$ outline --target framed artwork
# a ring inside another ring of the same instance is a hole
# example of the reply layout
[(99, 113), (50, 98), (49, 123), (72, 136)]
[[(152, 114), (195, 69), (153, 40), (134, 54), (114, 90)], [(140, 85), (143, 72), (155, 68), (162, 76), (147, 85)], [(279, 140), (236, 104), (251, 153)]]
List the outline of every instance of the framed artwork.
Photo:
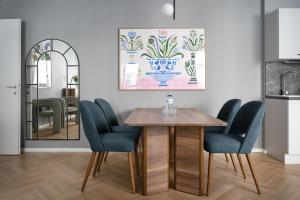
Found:
[(205, 90), (205, 29), (188, 29), (119, 29), (119, 89), (123, 90)]

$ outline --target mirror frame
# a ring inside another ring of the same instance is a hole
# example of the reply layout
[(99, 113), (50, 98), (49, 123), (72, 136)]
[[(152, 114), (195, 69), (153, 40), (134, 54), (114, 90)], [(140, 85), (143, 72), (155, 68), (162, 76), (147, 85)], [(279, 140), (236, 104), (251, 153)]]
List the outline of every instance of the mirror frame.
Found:
[[(28, 121), (27, 108), (28, 104), (32, 104), (32, 102), (28, 102), (27, 99), (27, 87), (34, 86), (36, 86), (36, 97), (37, 101), (39, 99), (38, 92), (39, 88), (38, 85), (39, 83), (35, 84), (31, 83), (27, 83), (27, 68), (37, 67), (36, 68), (36, 73), (38, 74), (38, 62), (42, 56), (43, 55), (48, 52), (56, 52), (61, 55), (62, 55), (64, 59), (66, 62), (66, 88), (68, 88), (68, 86), (77, 85), (78, 89), (77, 98), (78, 96), (78, 104), (80, 101), (80, 63), (78, 55), (74, 48), (68, 43), (60, 39), (44, 39), (34, 44), (30, 50), (29, 50), (25, 60), (25, 80), (25, 96), (24, 94), (25, 102), (25, 139), (27, 140), (40, 141), (73, 141), (80, 140), (80, 110), (78, 105), (78, 138), (76, 139), (69, 139), (68, 116), (67, 117), (67, 138), (65, 139), (39, 139), (38, 134), (38, 128), (37, 131), (37, 137), (36, 139), (30, 138), (28, 138), (28, 123), (31, 123), (31, 129), (33, 130), (32, 126), (33, 122), (33, 119), (29, 120)], [(68, 70), (69, 67), (78, 67), (78, 83), (76, 84), (69, 83)], [(65, 55), (69, 50), (73, 50), (75, 54), (77, 61), (77, 65), (73, 65), (68, 63), (68, 60)], [(66, 45), (66, 49), (64, 52), (58, 51), (60, 50), (53, 49), (53, 41), (58, 41), (63, 43)], [(32, 59), (29, 57), (32, 56), (32, 51), (36, 51), (38, 53), (38, 57), (36, 65), (28, 65), (28, 59)], [(37, 45), (41, 44), (46, 41), (50, 41), (51, 44), (49, 49), (45, 49), (45, 51), (41, 52), (37, 49), (36, 48)], [(39, 120), (37, 116), (37, 120), (36, 122), (38, 127)], [(68, 99), (68, 94), (66, 97), (66, 103)], [(67, 114), (68, 112), (68, 105), (67, 107)], [(37, 106), (38, 108), (38, 104), (37, 102)], [(38, 79), (38, 75), (37, 76)]]

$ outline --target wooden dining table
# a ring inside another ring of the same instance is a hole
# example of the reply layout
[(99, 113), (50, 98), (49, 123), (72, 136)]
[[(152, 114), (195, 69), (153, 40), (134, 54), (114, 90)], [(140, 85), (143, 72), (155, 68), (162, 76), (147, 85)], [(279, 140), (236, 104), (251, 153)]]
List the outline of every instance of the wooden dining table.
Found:
[(144, 195), (154, 194), (168, 190), (171, 187), (179, 191), (197, 195), (203, 195), (204, 187), (204, 127), (215, 126), (227, 126), (226, 122), (220, 120), (210, 116), (198, 110), (191, 108), (177, 108), (175, 114), (168, 114), (164, 112), (162, 108), (136, 108), (123, 123), (129, 126), (138, 126), (143, 127), (142, 140), (142, 191)]

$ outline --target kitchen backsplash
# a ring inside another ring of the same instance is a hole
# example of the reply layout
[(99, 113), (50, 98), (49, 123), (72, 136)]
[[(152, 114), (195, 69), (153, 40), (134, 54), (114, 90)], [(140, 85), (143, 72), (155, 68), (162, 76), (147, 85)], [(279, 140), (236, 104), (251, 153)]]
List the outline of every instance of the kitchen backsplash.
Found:
[(289, 93), (290, 94), (300, 94), (300, 63), (289, 63), (269, 62), (271, 63), (266, 63), (266, 95), (276, 95), (280, 94), (280, 75), (286, 72), (290, 71), (294, 71), (295, 73), (294, 75), (292, 74), (287, 75), (285, 79), (285, 85), (286, 89)]

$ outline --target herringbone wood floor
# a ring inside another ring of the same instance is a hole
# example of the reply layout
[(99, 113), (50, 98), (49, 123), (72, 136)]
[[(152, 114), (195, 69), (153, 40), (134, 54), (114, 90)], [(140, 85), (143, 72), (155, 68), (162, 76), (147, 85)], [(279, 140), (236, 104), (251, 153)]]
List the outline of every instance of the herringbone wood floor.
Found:
[(247, 173), (247, 180), (242, 179), (242, 174), (239, 167), (238, 175), (233, 171), (231, 163), (226, 163), (223, 155), (215, 156), (213, 168), (211, 191), (209, 197), (200, 197), (179, 192), (172, 189), (166, 192), (145, 197), (138, 193), (134, 195), (130, 193), (130, 179), (128, 169), (128, 165), (127, 154), (118, 153), (110, 154), (107, 161), (102, 167), (100, 173), (94, 178), (90, 177), (87, 183), (84, 193), (80, 193), (80, 188), (89, 159), (90, 153), (24, 153), (20, 157), (8, 156), (0, 156), (0, 200), (18, 199), (31, 200), (42, 200), (47, 199), (51, 200), (62, 199), (76, 200), (77, 199), (94, 199), (107, 200), (114, 199), (121, 200), (134, 199), (168, 200), (219, 199), (233, 200), (236, 199), (279, 199), (286, 200), (295, 199), (300, 199), (300, 165), (289, 166), (285, 166), (273, 159), (263, 154), (258, 153), (252, 154), (253, 162), (256, 169), (258, 179), (261, 186), (262, 195), (257, 195), (251, 174), (244, 157), (243, 158)]

